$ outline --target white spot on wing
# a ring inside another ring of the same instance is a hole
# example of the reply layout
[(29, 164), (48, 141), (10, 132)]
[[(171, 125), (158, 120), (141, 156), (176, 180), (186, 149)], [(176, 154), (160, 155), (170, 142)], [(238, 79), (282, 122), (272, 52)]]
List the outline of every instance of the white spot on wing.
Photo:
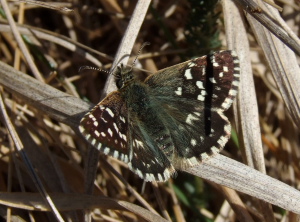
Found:
[(143, 149), (144, 145), (143, 142), (136, 139), (134, 141), (137, 147), (142, 147)]
[(93, 120), (94, 121), (97, 119), (92, 115), (94, 114), (89, 114), (89, 118)]
[(163, 178), (161, 174), (159, 172), (157, 175), (159, 181), (163, 181)]
[(197, 145), (197, 141), (195, 139), (191, 139), (191, 144), (192, 146), (196, 146)]
[(103, 151), (104, 154), (108, 155), (110, 151), (110, 150), (107, 146)]
[(205, 97), (201, 95), (198, 95), (197, 100), (204, 101), (205, 99)]
[(127, 138), (126, 135), (125, 135), (120, 132), (119, 131), (119, 136), (125, 141), (127, 142)]
[(189, 62), (187, 66), (190, 68), (195, 66), (196, 64), (194, 62), (190, 62), (190, 64)]
[(193, 119), (194, 120), (198, 120), (198, 118), (192, 114), (189, 114), (186, 120), (186, 123), (191, 124), (192, 124)]
[(122, 122), (125, 123), (125, 118), (121, 116), (119, 117)]
[(237, 94), (237, 90), (232, 90), (232, 88), (229, 92), (229, 95), (234, 96), (238, 95)]
[(206, 72), (206, 67), (204, 65), (202, 68), (202, 74), (205, 74)]
[(199, 162), (196, 157), (193, 157), (189, 159), (192, 165), (195, 165), (199, 163)]
[(198, 112), (194, 112), (195, 115), (199, 116), (202, 115)]
[(232, 85), (237, 86), (239, 86), (239, 81), (234, 81), (233, 80)]
[(201, 95), (206, 96), (204, 95), (208, 95), (206, 91), (205, 90), (201, 90)]
[(224, 102), (222, 104), (222, 108), (226, 110), (230, 107), (232, 103), (232, 99), (230, 98), (226, 98)]
[(191, 72), (191, 69), (186, 69), (185, 72), (184, 77), (185, 75), (186, 79), (193, 79)]
[(168, 179), (170, 176), (169, 168), (168, 170), (167, 168), (164, 172), (164, 179)]
[(209, 158), (208, 154), (206, 153), (202, 153), (201, 155), (201, 159), (204, 160)]
[(208, 79), (213, 83), (216, 83), (216, 80), (212, 77)]
[(218, 154), (220, 151), (221, 150), (214, 146), (210, 148), (212, 149), (211, 150), (213, 154)]
[(113, 134), (113, 133), (111, 129), (109, 127), (107, 131), (109, 133), (112, 138)]
[(82, 134), (85, 130), (84, 127), (80, 125), (79, 128), (79, 130)]
[(224, 129), (227, 134), (230, 134), (231, 132), (231, 126), (232, 125), (228, 124), (224, 126)]
[(224, 72), (228, 72), (228, 67), (227, 66), (223, 66), (223, 70)]
[(119, 128), (117, 127), (116, 123), (113, 123), (113, 125), (117, 133), (119, 132)]
[(101, 136), (100, 135), (99, 131), (95, 130), (94, 132), (97, 137)]
[(215, 57), (216, 56), (212, 55), (210, 57), (212, 63), (215, 63)]
[(175, 94), (180, 95), (178, 96), (182, 95), (182, 87), (178, 87), (176, 91), (175, 90)]
[(106, 109), (105, 109), (111, 117), (114, 117), (114, 114), (110, 108), (106, 107)]
[(142, 172), (138, 169), (135, 170), (136, 174), (139, 174), (137, 175), (141, 178), (144, 178)]
[(201, 81), (197, 81), (196, 84), (199, 89), (204, 89), (203, 82)]
[(155, 178), (153, 174), (147, 173), (146, 175), (146, 179), (144, 180), (149, 181), (155, 181)]
[(115, 158), (118, 158), (119, 157), (119, 153), (116, 149), (113, 154), (114, 159)]
[(109, 121), (107, 121), (102, 117), (100, 118), (104, 121), (103, 122), (107, 123)]

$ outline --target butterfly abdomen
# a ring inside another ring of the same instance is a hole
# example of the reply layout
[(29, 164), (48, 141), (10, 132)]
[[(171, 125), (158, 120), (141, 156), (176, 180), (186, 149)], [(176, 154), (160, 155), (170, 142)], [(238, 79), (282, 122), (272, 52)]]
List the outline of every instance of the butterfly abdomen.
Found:
[[(157, 107), (156, 101), (149, 97), (149, 86), (139, 82), (138, 82), (128, 86), (124, 89), (124, 95), (127, 99), (130, 98), (127, 104), (127, 109), (130, 110), (131, 115), (132, 116), (128, 117), (135, 121), (130, 122), (140, 123), (136, 126), (141, 133), (146, 139), (147, 144), (158, 156), (165, 155), (168, 159), (172, 157), (174, 150), (174, 146), (169, 129), (165, 124), (165, 121), (161, 114), (163, 107)], [(162, 160), (166, 157), (161, 157)]]

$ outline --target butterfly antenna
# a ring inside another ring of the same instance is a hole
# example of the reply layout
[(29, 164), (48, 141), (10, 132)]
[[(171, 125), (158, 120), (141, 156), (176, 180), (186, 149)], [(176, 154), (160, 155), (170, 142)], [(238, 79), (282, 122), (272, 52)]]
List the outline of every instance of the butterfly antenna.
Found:
[(105, 70), (97, 68), (98, 67), (86, 66), (81, 66), (78, 71), (78, 72), (82, 72), (84, 70), (94, 70), (95, 71), (104, 72), (109, 74), (109, 72)]
[(115, 66), (111, 69), (109, 73), (113, 75), (114, 75), (114, 70), (118, 67), (118, 63), (119, 65), (123, 59), (127, 56), (129, 56), (129, 54), (126, 54), (122, 56), (118, 61)]
[(133, 62), (131, 66), (131, 71), (135, 65), (136, 62), (138, 57), (140, 54), (142, 50), (146, 45), (150, 45), (150, 43), (148, 42), (147, 42), (143, 43), (143, 44), (139, 50), (136, 57)]

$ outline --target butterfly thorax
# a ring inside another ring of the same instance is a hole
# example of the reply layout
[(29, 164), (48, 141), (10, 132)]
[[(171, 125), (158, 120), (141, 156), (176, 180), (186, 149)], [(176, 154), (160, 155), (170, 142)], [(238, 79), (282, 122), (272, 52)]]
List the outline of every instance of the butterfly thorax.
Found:
[[(122, 97), (126, 98), (126, 104), (128, 111), (130, 114), (129, 119), (131, 124), (135, 124), (132, 128), (141, 129), (138, 136), (142, 140), (147, 143), (147, 146), (151, 148), (152, 151), (158, 154), (160, 153), (159, 150), (163, 152), (168, 158), (168, 159), (172, 159), (173, 154), (174, 150), (174, 145), (171, 136), (171, 134), (162, 117), (158, 109), (156, 101), (148, 95), (152, 95), (148, 91), (151, 90), (148, 85), (138, 80), (134, 80), (127, 84), (126, 86), (119, 90), (122, 96)], [(167, 161), (164, 156), (159, 156), (159, 159), (163, 162)], [(142, 144), (138, 144), (142, 147), (139, 148), (143, 148)]]

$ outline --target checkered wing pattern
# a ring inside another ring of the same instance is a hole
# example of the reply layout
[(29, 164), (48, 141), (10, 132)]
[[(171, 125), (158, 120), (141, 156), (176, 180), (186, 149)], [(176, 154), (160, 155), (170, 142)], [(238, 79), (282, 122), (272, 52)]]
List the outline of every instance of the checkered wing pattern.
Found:
[(84, 137), (95, 147), (104, 153), (127, 163), (130, 169), (146, 181), (165, 181), (175, 173), (175, 169), (181, 170), (194, 165), (214, 154), (218, 153), (225, 145), (229, 138), (232, 127), (224, 113), (231, 105), (237, 93), (239, 81), (239, 62), (235, 53), (231, 51), (220, 51), (207, 56), (200, 57), (162, 70), (150, 76), (143, 82), (133, 79), (132, 70), (120, 68), (117, 74), (121, 81), (121, 88), (117, 91), (111, 93), (82, 119), (79, 128)]
[(109, 155), (122, 161), (128, 164), (129, 160), (129, 153), (127, 143), (128, 122), (126, 112), (127, 114), (126, 104), (123, 102), (119, 92), (113, 92), (97, 105), (88, 113), (84, 117), (81, 121), (79, 128), (80, 131), (88, 142), (102, 152), (107, 155)]
[(171, 177), (175, 172), (175, 170), (167, 158), (157, 150), (157, 154), (155, 157), (151, 149), (151, 145), (144, 143), (145, 139), (141, 127), (138, 123), (133, 114), (130, 114), (127, 109), (127, 105), (124, 101), (120, 92), (114, 92), (109, 95), (89, 112), (85, 116), (81, 121), (79, 128), (80, 131), (88, 142), (106, 155), (109, 155), (126, 163), (128, 163), (129, 168), (139, 176), (147, 181), (164, 181)]

